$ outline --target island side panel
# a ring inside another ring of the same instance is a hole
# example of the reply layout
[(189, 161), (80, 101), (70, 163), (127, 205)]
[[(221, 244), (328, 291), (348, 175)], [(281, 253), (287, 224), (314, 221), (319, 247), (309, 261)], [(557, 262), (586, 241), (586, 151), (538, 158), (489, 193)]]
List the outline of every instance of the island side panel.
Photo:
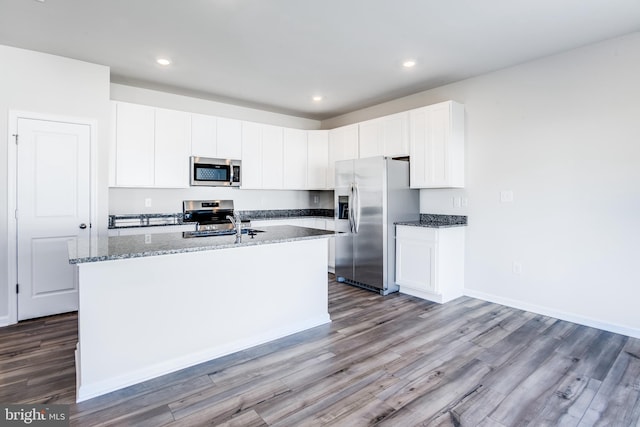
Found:
[(327, 278), (327, 238), (217, 250), (79, 264), (80, 291), (77, 401), (81, 401), (202, 362), (329, 322)]

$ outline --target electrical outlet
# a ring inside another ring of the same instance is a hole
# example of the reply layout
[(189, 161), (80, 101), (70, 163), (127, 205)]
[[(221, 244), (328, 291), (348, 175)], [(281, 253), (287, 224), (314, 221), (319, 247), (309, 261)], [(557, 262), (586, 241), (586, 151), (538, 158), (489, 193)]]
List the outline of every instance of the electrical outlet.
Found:
[(503, 203), (509, 202), (513, 202), (514, 200), (513, 190), (504, 190), (500, 192), (500, 201)]
[(152, 205), (152, 199), (150, 198), (145, 198), (144, 201), (144, 206), (147, 207), (151, 207)]
[(456, 208), (460, 208), (461, 206), (461, 198), (456, 196), (454, 197), (453, 198), (453, 207)]
[(522, 273), (522, 263), (518, 261), (513, 261), (512, 268), (513, 273), (517, 275), (523, 274)]
[(463, 197), (461, 200), (461, 206), (464, 207), (468, 207), (468, 199), (467, 197)]
[(150, 234), (145, 234), (145, 244), (148, 244), (152, 243), (152, 235)]

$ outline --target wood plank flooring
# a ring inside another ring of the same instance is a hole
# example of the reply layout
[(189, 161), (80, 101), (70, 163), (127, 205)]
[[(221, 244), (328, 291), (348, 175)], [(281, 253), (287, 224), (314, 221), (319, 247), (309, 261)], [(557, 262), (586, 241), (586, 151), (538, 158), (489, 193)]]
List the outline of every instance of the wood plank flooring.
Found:
[(143, 383), (75, 405), (74, 349), (77, 338), (77, 320), (75, 313), (38, 319), (0, 329), (0, 403), (70, 403), (71, 424), (79, 426), (330, 426), (579, 426), (640, 426), (640, 340), (594, 329), (466, 297), (441, 306), (397, 293), (386, 297), (335, 282), (330, 275), (329, 296), (332, 323)]

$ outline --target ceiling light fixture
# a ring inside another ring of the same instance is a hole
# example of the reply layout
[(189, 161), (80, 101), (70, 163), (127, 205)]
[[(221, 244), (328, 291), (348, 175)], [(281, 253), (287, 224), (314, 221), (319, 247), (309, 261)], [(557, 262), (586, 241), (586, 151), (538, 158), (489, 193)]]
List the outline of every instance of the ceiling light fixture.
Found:
[(159, 65), (166, 66), (170, 65), (171, 64), (171, 60), (164, 58), (158, 58), (156, 61)]
[(415, 66), (416, 64), (417, 63), (413, 60), (405, 60), (402, 65), (406, 68), (410, 68)]
[(313, 96), (313, 101), (318, 102), (323, 100), (323, 97), (321, 96)]

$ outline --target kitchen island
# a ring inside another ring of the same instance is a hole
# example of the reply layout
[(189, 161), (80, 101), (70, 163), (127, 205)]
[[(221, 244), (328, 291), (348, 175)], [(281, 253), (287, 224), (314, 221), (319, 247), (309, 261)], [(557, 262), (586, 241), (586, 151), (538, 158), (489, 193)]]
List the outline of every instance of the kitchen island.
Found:
[(76, 359), (78, 402), (190, 366), (330, 322), (328, 311), (327, 276), (327, 240), (334, 232), (293, 226), (271, 226), (253, 236), (243, 235), (241, 242), (235, 243), (235, 236), (185, 238), (179, 233), (111, 237), (99, 240), (88, 247), (80, 247), (73, 242), (69, 242), (69, 261), (77, 265), (79, 276), (79, 338)]

